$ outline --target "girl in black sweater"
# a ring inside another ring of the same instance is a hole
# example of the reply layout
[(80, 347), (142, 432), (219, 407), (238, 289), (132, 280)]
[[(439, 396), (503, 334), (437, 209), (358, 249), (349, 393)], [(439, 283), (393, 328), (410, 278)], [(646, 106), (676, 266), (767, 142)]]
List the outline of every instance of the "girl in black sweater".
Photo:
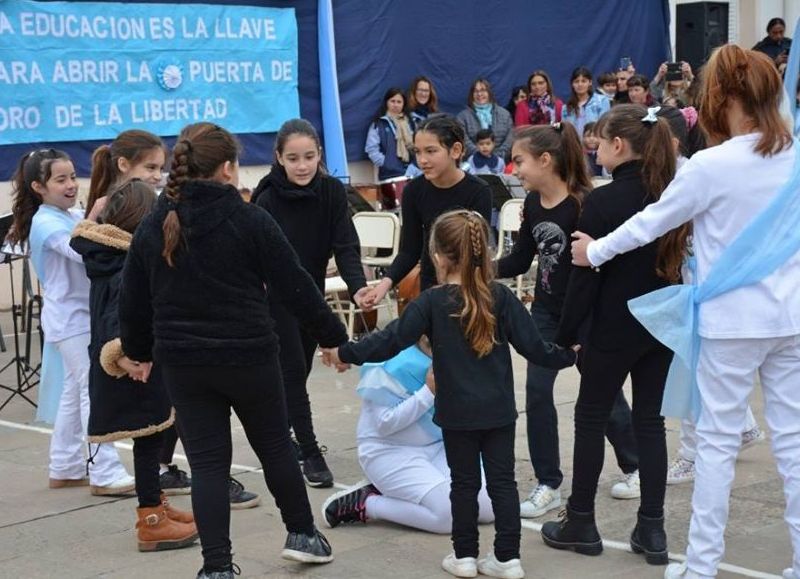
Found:
[[(534, 303), (531, 307), (531, 314), (544, 340), (553, 340), (560, 322), (571, 269), (569, 239), (576, 229), (583, 199), (591, 187), (578, 134), (570, 123), (527, 127), (517, 131), (512, 150), (512, 161), (525, 189), (530, 191), (525, 200), (519, 237), (511, 253), (497, 262), (498, 277), (509, 278), (529, 271), (534, 257), (538, 255)], [(528, 363), (526, 386), (526, 418), (529, 452), (537, 483), (521, 506), (522, 517), (537, 517), (561, 506), (561, 486), (563, 475), (560, 467), (558, 419), (552, 391), (559, 371)], [(620, 390), (617, 396), (606, 434), (614, 448), (620, 467), (626, 476), (635, 477), (638, 467), (638, 460), (628, 404)], [(612, 489), (614, 496), (629, 498), (622, 491), (638, 490), (637, 486), (621, 482)]]
[[(442, 561), (443, 568), (457, 577), (474, 577), (477, 572), (494, 577), (524, 578), (519, 556), (520, 536), (520, 512), (514, 470), (515, 405), (509, 344), (532, 362), (557, 369), (573, 365), (576, 352), (543, 342), (536, 326), (522, 304), (506, 286), (492, 281), (493, 266), (488, 243), (489, 230), (486, 220), (471, 210), (456, 210), (441, 215), (434, 224), (430, 244), (440, 285), (429, 289), (408, 305), (400, 319), (383, 330), (334, 350), (324, 351), (324, 360), (341, 368), (348, 363), (360, 364), (387, 360), (426, 335), (431, 339), (433, 354), (433, 366), (437, 388), (433, 419), (442, 429), (446, 456), (451, 475), (452, 538), (454, 551)], [(487, 488), (495, 516), (494, 551), (478, 562), (478, 493), (481, 487), (481, 460), (486, 474)]]
[(244, 202), (237, 191), (239, 145), (228, 131), (207, 122), (184, 127), (175, 145), (168, 183), (154, 210), (136, 230), (125, 266), (119, 307), (122, 352), (146, 369), (157, 360), (177, 416), (192, 472), (192, 503), (203, 550), (204, 565), (198, 578), (233, 579), (228, 488), (231, 453), (230, 410), (234, 409), (262, 466), (266, 482), (289, 533), (281, 556), (306, 563), (325, 563), (332, 560), (331, 547), (315, 527), (301, 473), (291, 443), (277, 351), (278, 343), (266, 293), (266, 287), (292, 311), (321, 345), (331, 347), (346, 342), (346, 329), (332, 312), (270, 214)]
[[(572, 490), (564, 517), (560, 522), (546, 522), (541, 531), (545, 544), (558, 549), (572, 549), (581, 554), (597, 555), (602, 552), (602, 543), (594, 521), (594, 500), (604, 457), (604, 434), (614, 401), (627, 377), (631, 376), (633, 395), (633, 421), (640, 459), (641, 499), (637, 524), (630, 539), (633, 552), (645, 554), (648, 564), (666, 564), (668, 556), (663, 514), (667, 461), (664, 420), (660, 413), (664, 388), (672, 353), (647, 332), (628, 310), (628, 300), (668, 285), (681, 261), (684, 247), (665, 237), (660, 246), (657, 241), (612, 260), (600, 269), (573, 268), (556, 342), (562, 344), (573, 343), (582, 322), (591, 315), (591, 322), (582, 363), (580, 389), (575, 411), (575, 441)], [(675, 173), (675, 156), (668, 123), (641, 105), (617, 105), (598, 122), (600, 141), (597, 160), (613, 174), (613, 182), (594, 190), (585, 201), (578, 229), (595, 238), (604, 236), (658, 198)]]
[[(302, 119), (293, 119), (283, 124), (276, 136), (275, 162), (270, 173), (263, 178), (254, 191), (252, 202), (268, 211), (278, 224), (297, 253), (301, 264), (323, 294), (328, 260), (334, 255), (341, 276), (347, 284), (350, 295), (360, 309), (371, 309), (372, 302), (366, 298), (368, 290), (361, 261), (359, 240), (348, 211), (346, 192), (341, 182), (321, 171), (321, 148), (318, 135), (312, 124)], [(318, 343), (276, 296), (270, 294), (270, 308), (280, 343), (280, 362), (286, 394), (289, 423), (298, 441), (303, 474), (307, 484), (313, 487), (332, 487), (333, 476), (323, 457), (314, 432), (307, 383)]]
[(388, 291), (408, 274), (416, 264), (420, 263), (420, 286), (422, 291), (436, 284), (436, 273), (428, 249), (430, 233), (434, 221), (446, 211), (461, 208), (476, 211), (487, 220), (491, 220), (492, 201), (491, 190), (487, 184), (476, 177), (467, 174), (458, 167), (464, 151), (465, 134), (463, 127), (455, 118), (444, 115), (439, 115), (426, 120), (417, 129), (414, 139), (417, 163), (424, 174), (410, 182), (404, 189), (402, 204), (402, 226), (399, 253), (381, 281), (372, 291), (372, 303), (380, 303)]
[(163, 432), (173, 424), (174, 417), (162, 380), (153, 373), (146, 385), (135, 379), (140, 370), (121, 350), (118, 304), (123, 266), (133, 233), (141, 221), (151, 210), (157, 199), (153, 189), (137, 178), (109, 192), (97, 223), (85, 219), (74, 228), (70, 245), (82, 258), (91, 283), (90, 302), (91, 341), (89, 347), (90, 366), (89, 377), (90, 413), (88, 427), (88, 442), (98, 444), (133, 438), (134, 471), (138, 501), (137, 539), (139, 551), (153, 551), (190, 546), (198, 537), (192, 514), (173, 509), (162, 495), (160, 490), (158, 454), (163, 440)]

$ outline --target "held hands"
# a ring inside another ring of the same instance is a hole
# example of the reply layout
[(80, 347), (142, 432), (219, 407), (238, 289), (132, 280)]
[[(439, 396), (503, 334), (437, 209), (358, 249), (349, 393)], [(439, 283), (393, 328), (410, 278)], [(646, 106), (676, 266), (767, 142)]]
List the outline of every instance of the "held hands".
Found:
[(376, 305), (381, 303), (392, 286), (392, 280), (385, 277), (376, 285), (371, 288), (371, 292), (370, 294), (373, 309)]
[(146, 383), (148, 381), (152, 368), (152, 362), (139, 362), (131, 360), (126, 356), (122, 356), (117, 363), (121, 368), (127, 372), (129, 377), (135, 381)]
[(347, 370), (351, 367), (350, 364), (344, 363), (340, 360), (338, 353), (338, 347), (336, 348), (320, 348), (322, 353), (322, 360), (324, 365), (330, 367), (336, 367), (337, 372), (341, 373)]
[(573, 240), (571, 245), (572, 251), (572, 264), (578, 266), (589, 267), (592, 265), (589, 261), (587, 255), (588, 244), (595, 240), (585, 233), (579, 231), (575, 231), (572, 235)]
[(368, 286), (364, 286), (357, 291), (353, 296), (353, 300), (358, 308), (366, 312), (372, 311), (374, 308), (377, 302), (374, 301), (374, 291)]

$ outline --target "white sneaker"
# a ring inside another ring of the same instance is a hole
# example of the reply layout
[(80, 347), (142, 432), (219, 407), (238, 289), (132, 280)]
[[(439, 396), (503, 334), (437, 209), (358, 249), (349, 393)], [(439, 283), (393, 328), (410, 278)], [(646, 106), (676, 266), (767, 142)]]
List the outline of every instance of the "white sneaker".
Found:
[(478, 571), (483, 575), (503, 579), (522, 579), (526, 576), (521, 565), (520, 559), (516, 558), (503, 562), (496, 559), (493, 550), (484, 558), (479, 560), (477, 564)]
[(470, 557), (456, 558), (454, 553), (451, 553), (446, 556), (442, 562), (442, 568), (455, 577), (463, 577), (468, 578), (477, 577), (478, 571), (476, 558)]
[(742, 433), (742, 440), (740, 450), (740, 452), (745, 450), (765, 440), (766, 437), (764, 432), (757, 426), (752, 429)]
[(685, 563), (670, 563), (666, 568), (664, 574), (664, 579), (684, 579), (687, 575), (687, 567)]
[(637, 499), (641, 497), (639, 472), (638, 469), (631, 473), (625, 474), (623, 480), (615, 484), (611, 489), (611, 496), (616, 499), (620, 499), (624, 500), (629, 499)]
[(695, 466), (693, 461), (687, 460), (680, 456), (677, 456), (670, 464), (667, 471), (667, 475), (666, 484), (673, 485), (693, 481), (695, 477)]
[(125, 475), (120, 477), (107, 485), (101, 486), (91, 485), (90, 490), (91, 494), (97, 496), (116, 496), (127, 495), (135, 492), (135, 478), (127, 473)]
[(786, 568), (782, 573), (782, 578), (785, 579), (795, 579), (795, 576), (792, 568)]
[(550, 511), (561, 507), (561, 494), (559, 489), (555, 489), (543, 484), (538, 484), (530, 494), (527, 500), (523, 501), (520, 506), (520, 516), (523, 518), (533, 518), (541, 516)]

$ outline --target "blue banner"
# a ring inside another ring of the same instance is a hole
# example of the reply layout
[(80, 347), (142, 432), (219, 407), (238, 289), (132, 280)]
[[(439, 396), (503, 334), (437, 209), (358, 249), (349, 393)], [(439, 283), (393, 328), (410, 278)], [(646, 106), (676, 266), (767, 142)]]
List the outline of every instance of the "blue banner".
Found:
[(297, 23), (294, 9), (202, 4), (152, 4), (81, 2), (38, 2), (24, 0), (0, 3), (0, 144), (111, 139), (124, 130), (136, 127), (164, 136), (177, 134), (184, 125), (200, 121), (215, 122), (235, 133), (275, 132), (285, 120), (299, 116)]

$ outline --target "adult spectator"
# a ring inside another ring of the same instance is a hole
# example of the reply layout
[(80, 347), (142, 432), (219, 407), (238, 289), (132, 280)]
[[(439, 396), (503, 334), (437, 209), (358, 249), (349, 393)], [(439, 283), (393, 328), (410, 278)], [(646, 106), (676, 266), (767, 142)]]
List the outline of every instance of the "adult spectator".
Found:
[(650, 93), (650, 81), (643, 75), (635, 74), (628, 79), (627, 83), (629, 102), (633, 104), (641, 104), (649, 107), (655, 105), (655, 100)]
[(423, 121), (431, 114), (438, 112), (438, 96), (430, 79), (425, 76), (418, 76), (412, 82), (408, 94), (408, 107), (412, 121), (417, 125)]
[(688, 62), (681, 62), (680, 67), (682, 79), (678, 80), (666, 80), (668, 68), (667, 63), (663, 62), (660, 66), (655, 76), (650, 84), (650, 93), (656, 101), (673, 106), (686, 103), (686, 93), (694, 79), (694, 75), (691, 66)]
[(524, 85), (518, 85), (513, 88), (508, 102), (506, 106), (506, 109), (513, 118), (515, 116), (517, 104), (521, 101), (527, 100), (529, 96), (529, 89)]
[(788, 60), (788, 54), (791, 47), (792, 39), (785, 36), (785, 21), (781, 18), (777, 17), (771, 19), (767, 25), (767, 36), (757, 43), (752, 49), (761, 52), (769, 56), (780, 70), (785, 66)]
[(514, 118), (514, 126), (539, 125), (548, 125), (562, 120), (563, 108), (563, 102), (555, 96), (550, 78), (544, 70), (537, 70), (532, 73), (528, 80), (529, 96), (527, 101), (518, 103)]
[(378, 170), (378, 177), (380, 181), (404, 175), (409, 164), (413, 159), (413, 136), (414, 126), (407, 112), (405, 97), (403, 91), (398, 88), (390, 88), (384, 95), (380, 109), (369, 129), (364, 150)]
[(563, 120), (574, 125), (579, 135), (583, 135), (585, 123), (598, 121), (601, 116), (610, 109), (610, 99), (602, 94), (594, 91), (591, 71), (586, 67), (578, 67), (571, 74), (571, 94), (566, 106), (566, 110), (563, 116)]
[(494, 135), (495, 149), (495, 154), (504, 159), (509, 158), (513, 137), (513, 124), (511, 116), (506, 109), (496, 103), (489, 81), (483, 78), (478, 78), (472, 83), (467, 100), (467, 107), (457, 115), (457, 119), (464, 128), (466, 134), (465, 145), (465, 156), (472, 155), (477, 149), (476, 139), (478, 131), (485, 129), (491, 129)]

